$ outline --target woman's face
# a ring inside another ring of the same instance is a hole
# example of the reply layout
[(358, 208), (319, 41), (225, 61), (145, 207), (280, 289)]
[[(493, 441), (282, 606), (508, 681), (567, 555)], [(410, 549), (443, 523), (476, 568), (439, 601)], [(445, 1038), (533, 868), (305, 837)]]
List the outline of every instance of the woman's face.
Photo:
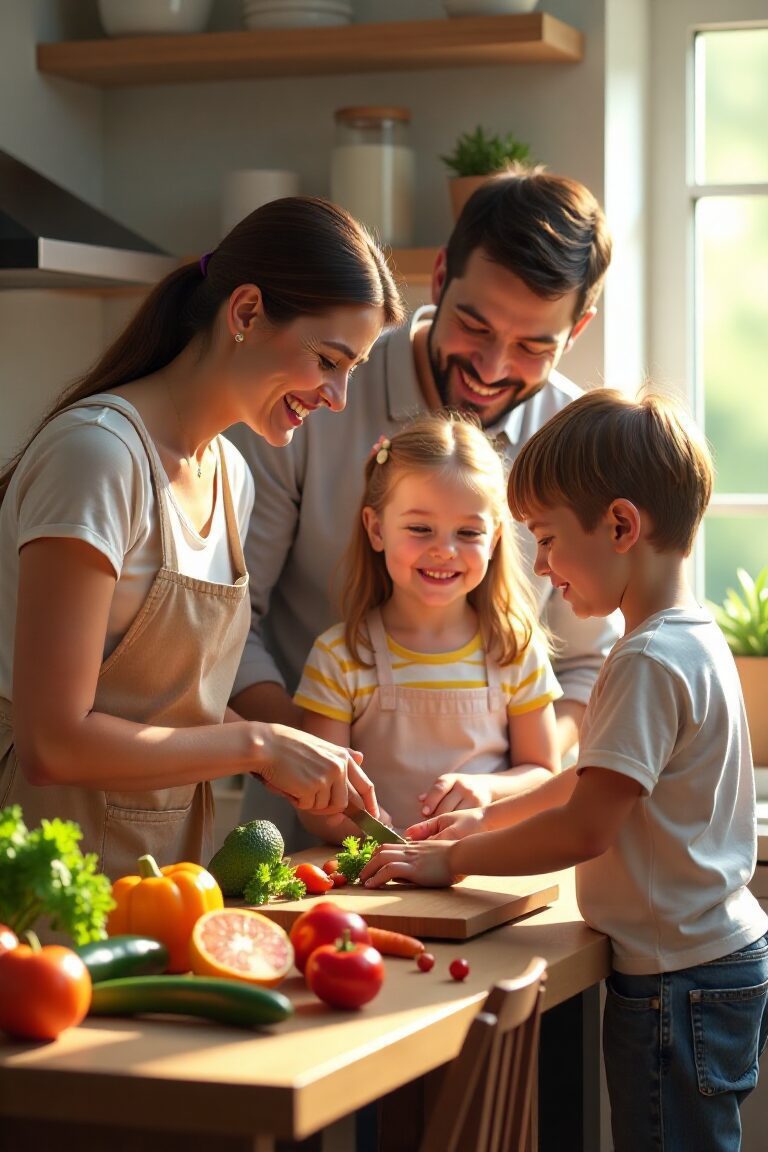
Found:
[(274, 326), (265, 321), (248, 326), (244, 340), (236, 350), (238, 402), (241, 413), (239, 418), (276, 448), (288, 444), (294, 433), (317, 409), (324, 408), (337, 412), (345, 407), (348, 382), (354, 369), (368, 358), (371, 347), (380, 334), (384, 323), (383, 309), (371, 306), (350, 305), (334, 308), (317, 316), (302, 316), (283, 326)]

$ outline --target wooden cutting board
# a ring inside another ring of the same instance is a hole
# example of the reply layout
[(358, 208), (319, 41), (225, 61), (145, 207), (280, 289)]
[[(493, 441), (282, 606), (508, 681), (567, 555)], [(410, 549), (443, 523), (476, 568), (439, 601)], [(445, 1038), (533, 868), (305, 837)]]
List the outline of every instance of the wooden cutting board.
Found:
[[(325, 897), (347, 910), (359, 913), (372, 926), (392, 929), (422, 938), (463, 940), (545, 907), (555, 901), (559, 894), (558, 886), (541, 877), (488, 877), (470, 876), (451, 888), (425, 889), (390, 883), (379, 889), (364, 889), (355, 885), (330, 890)], [(321, 897), (314, 896), (294, 901), (281, 901), (261, 906), (257, 909), (287, 930), (300, 914), (313, 906)], [(332, 854), (326, 849), (311, 849), (292, 855), (291, 862), (294, 866), (303, 861), (320, 864)]]

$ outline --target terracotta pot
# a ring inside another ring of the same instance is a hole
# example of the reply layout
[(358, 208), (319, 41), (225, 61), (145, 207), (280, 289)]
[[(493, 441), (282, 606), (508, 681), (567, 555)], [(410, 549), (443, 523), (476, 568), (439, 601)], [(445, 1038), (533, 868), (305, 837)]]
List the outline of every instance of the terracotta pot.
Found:
[(457, 220), (467, 200), (474, 192), (478, 188), (489, 179), (490, 175), (482, 175), (478, 176), (470, 176), (456, 177), (449, 179), (449, 187), (454, 221)]
[(768, 657), (734, 657), (739, 674), (751, 738), (753, 760), (755, 767), (768, 767)]

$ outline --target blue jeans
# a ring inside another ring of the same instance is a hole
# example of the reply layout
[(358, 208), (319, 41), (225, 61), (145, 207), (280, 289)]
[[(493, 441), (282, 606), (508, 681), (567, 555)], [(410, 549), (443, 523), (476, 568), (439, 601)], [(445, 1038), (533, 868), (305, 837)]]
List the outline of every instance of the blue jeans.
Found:
[(768, 1040), (768, 936), (743, 949), (707, 964), (661, 974), (630, 976), (614, 971), (606, 982), (607, 994), (603, 1023), (603, 1044), (615, 1152), (738, 1152), (741, 1142), (740, 1104), (757, 1083), (758, 1059)]

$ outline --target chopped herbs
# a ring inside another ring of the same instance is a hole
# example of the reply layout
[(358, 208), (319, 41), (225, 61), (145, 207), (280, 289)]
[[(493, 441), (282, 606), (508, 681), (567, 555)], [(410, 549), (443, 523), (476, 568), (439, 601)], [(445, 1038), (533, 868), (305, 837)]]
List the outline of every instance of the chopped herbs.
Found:
[(295, 877), (295, 868), (290, 866), (290, 859), (275, 862), (259, 864), (245, 886), (243, 894), (245, 901), (251, 905), (263, 905), (273, 898), (299, 899), (306, 894), (306, 885)]
[(353, 884), (358, 882), (360, 873), (378, 846), (378, 842), (368, 836), (362, 841), (351, 835), (343, 840), (342, 849), (337, 853), (338, 871), (344, 875), (349, 883)]

